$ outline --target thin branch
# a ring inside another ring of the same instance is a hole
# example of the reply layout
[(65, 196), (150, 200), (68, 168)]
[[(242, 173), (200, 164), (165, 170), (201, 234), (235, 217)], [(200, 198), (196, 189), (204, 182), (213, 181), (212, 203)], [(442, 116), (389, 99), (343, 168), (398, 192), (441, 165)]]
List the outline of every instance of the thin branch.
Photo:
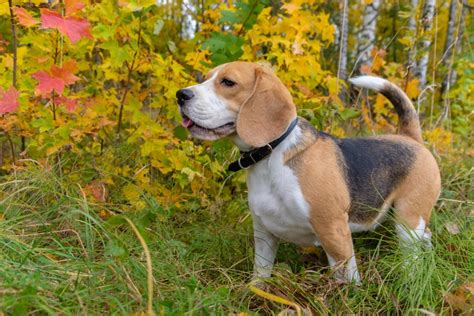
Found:
[(10, 146), (12, 157), (13, 165), (17, 164), (16, 163), (16, 158), (15, 153), (14, 144), (9, 134), (5, 130), (5, 134), (8, 140)]
[(137, 44), (137, 48), (134, 54), (131, 65), (128, 68), (127, 66), (128, 70), (127, 80), (125, 86), (125, 90), (121, 100), (119, 114), (116, 134), (117, 134), (118, 137), (120, 134), (121, 127), (123, 114), (124, 105), (126, 100), (127, 95), (130, 89), (131, 76), (135, 66), (136, 58), (139, 52), (142, 36), (142, 23), (143, 11), (140, 15), (139, 25), (138, 36)]
[(8, 0), (9, 4), (10, 17), (11, 21), (12, 42), (13, 48), (13, 85), (16, 89), (17, 79), (17, 41), (16, 30), (15, 21), (14, 17), (12, 0)]
[[(15, 21), (13, 9), (13, 5), (12, 0), (8, 0), (11, 24), (12, 39), (13, 53), (13, 73), (12, 84), (15, 89), (16, 89), (17, 85), (17, 39)], [(14, 165), (16, 164), (15, 149), (14, 144), (8, 132), (6, 130), (5, 132), (10, 146), (13, 164)]]
[(254, 3), (253, 3), (251, 8), (248, 14), (244, 20), (237, 34), (237, 36), (240, 36), (243, 31), (245, 25), (250, 18), (254, 11), (256, 7), (259, 2), (258, 0), (254, 0)]

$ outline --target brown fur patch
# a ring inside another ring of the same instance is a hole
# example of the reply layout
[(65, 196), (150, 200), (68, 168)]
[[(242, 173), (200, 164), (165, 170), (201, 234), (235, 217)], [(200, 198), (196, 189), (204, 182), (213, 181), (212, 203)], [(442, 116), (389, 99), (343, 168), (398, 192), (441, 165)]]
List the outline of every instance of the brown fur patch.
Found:
[(430, 219), (432, 209), (440, 193), (441, 187), (441, 181), (439, 169), (435, 159), (427, 149), (420, 145), (417, 151), (416, 160), (408, 175), (401, 185), (397, 188), (394, 199), (396, 221), (407, 225), (413, 229), (418, 226), (420, 217), (428, 224)]
[[(293, 164), (304, 196), (310, 207), (310, 221), (317, 236), (326, 252), (337, 261), (340, 262), (347, 260), (352, 256), (352, 242), (351, 233), (348, 224), (348, 211), (350, 204), (350, 197), (338, 159), (339, 154), (338, 149), (333, 141), (329, 138), (321, 137), (311, 144), (305, 150), (301, 150), (288, 161), (289, 166)], [(297, 164), (293, 162), (296, 158)]]

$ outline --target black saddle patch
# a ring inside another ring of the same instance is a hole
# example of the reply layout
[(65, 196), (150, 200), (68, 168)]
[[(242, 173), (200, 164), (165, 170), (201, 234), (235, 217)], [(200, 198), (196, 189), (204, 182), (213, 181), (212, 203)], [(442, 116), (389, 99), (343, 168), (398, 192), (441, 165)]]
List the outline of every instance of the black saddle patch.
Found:
[(386, 139), (355, 138), (351, 139), (340, 139), (336, 141), (342, 153), (347, 185), (349, 189), (351, 197), (351, 204), (349, 212), (350, 221), (357, 223), (369, 222), (377, 217), (380, 208), (387, 197), (407, 175), (411, 166), (415, 159), (415, 153), (413, 147), (407, 144)]

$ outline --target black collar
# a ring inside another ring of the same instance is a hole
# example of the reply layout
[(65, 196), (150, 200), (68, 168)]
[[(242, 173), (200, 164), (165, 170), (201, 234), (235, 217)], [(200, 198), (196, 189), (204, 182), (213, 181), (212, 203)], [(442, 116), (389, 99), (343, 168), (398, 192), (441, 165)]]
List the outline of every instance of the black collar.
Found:
[(286, 132), (277, 139), (261, 147), (256, 148), (250, 151), (245, 152), (241, 152), (241, 157), (237, 160), (233, 162), (229, 165), (228, 170), (234, 172), (238, 171), (242, 169), (246, 169), (252, 165), (260, 161), (272, 153), (273, 149), (275, 149), (293, 130), (296, 126), (298, 122), (298, 118), (295, 118), (290, 124)]

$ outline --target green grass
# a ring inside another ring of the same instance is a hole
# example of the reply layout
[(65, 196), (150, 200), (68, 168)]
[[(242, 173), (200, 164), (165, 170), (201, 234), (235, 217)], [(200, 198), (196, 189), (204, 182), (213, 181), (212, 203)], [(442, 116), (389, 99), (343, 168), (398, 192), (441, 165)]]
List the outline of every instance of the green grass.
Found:
[[(250, 219), (245, 199), (234, 200), (232, 212), (222, 211), (219, 216), (205, 210), (192, 211), (193, 221), (187, 221), (187, 210), (170, 214), (146, 196), (147, 206), (144, 210), (114, 216), (106, 221), (97, 216), (102, 206), (87, 201), (77, 185), (65, 182), (54, 170), (31, 168), (11, 177), (0, 186), (0, 312), (13, 315), (32, 314), (127, 314), (146, 311), (148, 296), (146, 257), (142, 245), (131, 227), (124, 219), (125, 214), (137, 227), (148, 247), (152, 262), (153, 292), (152, 302), (154, 311), (168, 315), (195, 314), (227, 314), (240, 312), (269, 314), (281, 312), (286, 306), (255, 296), (248, 289), (252, 268), (253, 245)], [(274, 275), (268, 282), (268, 291), (298, 304), (304, 309), (320, 314), (346, 313), (365, 314), (414, 314), (463, 312), (445, 301), (445, 294), (474, 279), (473, 186), (473, 169), (460, 168), (455, 172), (445, 176), (443, 194), (434, 212), (431, 224), (434, 250), (422, 252), (416, 262), (405, 264), (390, 223), (374, 232), (355, 234), (356, 255), (363, 278), (362, 286), (340, 285), (332, 278), (323, 251), (307, 253), (293, 245), (283, 243), (279, 250)], [(445, 224), (457, 224), (460, 233), (449, 232)], [(119, 210), (121, 205), (108, 205), (110, 210)]]

